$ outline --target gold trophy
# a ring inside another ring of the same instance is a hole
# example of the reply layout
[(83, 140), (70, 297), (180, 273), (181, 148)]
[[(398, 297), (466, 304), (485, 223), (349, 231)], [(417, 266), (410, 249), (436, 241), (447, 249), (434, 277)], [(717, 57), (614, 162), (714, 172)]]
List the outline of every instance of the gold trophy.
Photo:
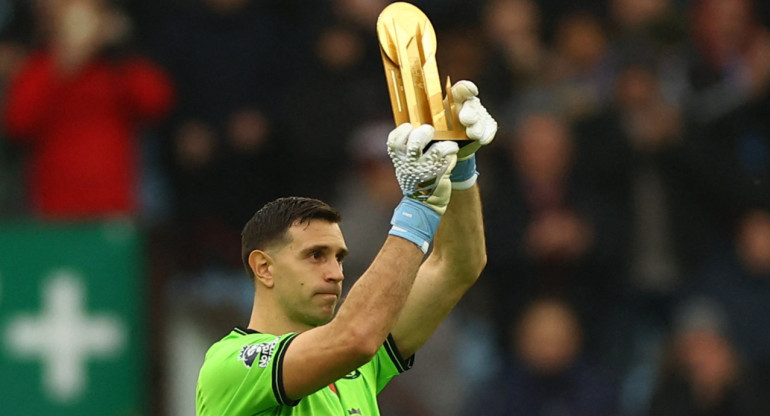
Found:
[(436, 53), (437, 43), (434, 29), (430, 21), (422, 11), (414, 5), (403, 2), (396, 2), (385, 7), (378, 17), (377, 32), (396, 127), (407, 122), (416, 127), (422, 124), (431, 124), (436, 129), (434, 140), (469, 140), (465, 133), (464, 127), (459, 122), (451, 89), (451, 83), (448, 76), (443, 91), (436, 61)]

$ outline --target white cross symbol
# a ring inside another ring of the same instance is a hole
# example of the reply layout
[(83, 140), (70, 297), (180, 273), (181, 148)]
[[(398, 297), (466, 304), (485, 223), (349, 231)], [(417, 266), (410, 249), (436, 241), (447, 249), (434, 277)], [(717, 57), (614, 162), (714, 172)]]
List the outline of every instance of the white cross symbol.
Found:
[(114, 317), (102, 314), (97, 316), (84, 314), (85, 289), (81, 278), (75, 273), (69, 270), (58, 270), (42, 285), (42, 310), (40, 315), (20, 314), (10, 320), (6, 329), (5, 338), (12, 351), (21, 359), (40, 359), (43, 363), (43, 388), (58, 402), (71, 402), (85, 391), (87, 383), (86, 361), (90, 356), (105, 358), (115, 354), (123, 346), (125, 339), (125, 331), (121, 321)]

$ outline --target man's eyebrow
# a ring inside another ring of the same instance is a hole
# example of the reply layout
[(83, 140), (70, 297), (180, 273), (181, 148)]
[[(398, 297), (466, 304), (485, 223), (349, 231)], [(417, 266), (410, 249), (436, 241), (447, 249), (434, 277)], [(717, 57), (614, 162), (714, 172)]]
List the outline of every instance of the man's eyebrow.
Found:
[[(316, 245), (312, 245), (300, 251), (303, 254), (308, 254), (314, 251), (321, 251), (325, 252), (334, 251), (331, 246), (327, 245), (320, 244)], [(336, 254), (342, 258), (346, 257), (349, 252), (347, 248), (341, 248), (338, 250), (336, 250)]]

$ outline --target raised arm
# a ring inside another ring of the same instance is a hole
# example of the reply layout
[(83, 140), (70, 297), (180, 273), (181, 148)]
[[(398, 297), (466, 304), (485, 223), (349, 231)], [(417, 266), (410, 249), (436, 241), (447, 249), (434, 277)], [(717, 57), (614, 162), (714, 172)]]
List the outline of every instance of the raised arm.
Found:
[(452, 87), (454, 98), (461, 106), (459, 113), (460, 120), (466, 127), (466, 133), (473, 141), (459, 150), (457, 164), (451, 176), (453, 190), (450, 203), (436, 234), (433, 249), (429, 257), (419, 270), (406, 304), (392, 332), (399, 351), (405, 356), (410, 356), (427, 341), (469, 288), (473, 285), (486, 264), (486, 251), (481, 203), (476, 177), (475, 151), (492, 141), (497, 130), (497, 123), (480, 103), (476, 86), (469, 81), (460, 81)]
[(441, 216), (445, 211), (451, 192), (450, 172), (456, 161), (457, 144), (448, 142), (433, 145), (423, 154), (422, 150), (433, 136), (432, 126), (422, 126), (414, 130), (407, 124), (394, 129), (388, 140), (388, 148), (396, 168), (396, 173), (405, 196), (394, 212), (390, 235), (372, 264), (353, 286), (335, 318), (327, 324), (301, 333), (288, 347), (284, 361), (283, 382), (288, 397), (295, 399), (311, 393), (331, 383), (370, 360), (385, 341), (405, 303), (420, 264), (437, 228)]

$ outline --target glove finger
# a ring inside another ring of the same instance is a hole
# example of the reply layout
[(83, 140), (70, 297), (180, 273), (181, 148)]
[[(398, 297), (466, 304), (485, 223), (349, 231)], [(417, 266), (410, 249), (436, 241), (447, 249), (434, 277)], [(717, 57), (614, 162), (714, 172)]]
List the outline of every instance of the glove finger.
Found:
[(481, 138), (485, 131), (486, 125), (482, 122), (478, 122), (466, 128), (466, 135), (470, 138), (477, 141)]
[(484, 128), (482, 133), (480, 133), (478, 141), (483, 145), (489, 144), (494, 138), (498, 129), (498, 125), (496, 121), (490, 116), (487, 120), (478, 124), (482, 124)]
[(461, 80), (456, 83), (452, 86), (451, 90), (454, 100), (458, 103), (462, 103), (469, 99), (478, 95), (478, 89), (476, 85), (472, 82), (467, 80)]
[(409, 155), (420, 155), (422, 151), (435, 136), (435, 128), (427, 123), (412, 130), (407, 139), (406, 144), (406, 150)]
[(478, 140), (481, 144), (485, 145), (492, 141), (497, 130), (497, 122), (490, 116), (485, 107), (477, 100), (468, 101), (458, 116), (462, 124), (466, 126), (466, 133), (468, 137), (474, 140)]
[(466, 130), (466, 135), (470, 138), (478, 141), (482, 145), (486, 145), (490, 143), (496, 134), (497, 128), (497, 124), (495, 120), (488, 116), (485, 118), (470, 126)]
[(387, 145), (390, 150), (396, 152), (402, 153), (406, 152), (406, 147), (407, 139), (412, 129), (411, 123), (403, 123), (390, 132), (388, 136)]
[(468, 127), (476, 123), (481, 120), (486, 111), (482, 105), (477, 97), (473, 97), (465, 102), (458, 112), (458, 119), (464, 126)]

